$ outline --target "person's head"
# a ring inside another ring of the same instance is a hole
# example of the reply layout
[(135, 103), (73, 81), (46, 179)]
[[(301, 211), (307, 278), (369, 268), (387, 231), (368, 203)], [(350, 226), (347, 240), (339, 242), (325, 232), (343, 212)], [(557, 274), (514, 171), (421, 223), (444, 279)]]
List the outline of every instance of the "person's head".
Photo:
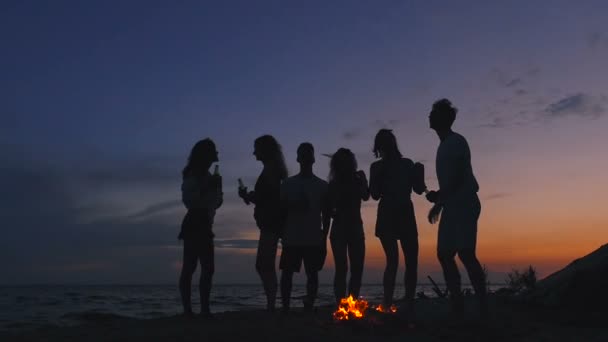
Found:
[(356, 172), (357, 168), (357, 162), (354, 154), (349, 149), (345, 148), (341, 148), (331, 157), (330, 166), (330, 172), (329, 181), (343, 179), (352, 175)]
[(452, 125), (455, 120), (456, 116), (458, 110), (452, 104), (449, 100), (444, 98), (437, 101), (433, 104), (432, 109), (429, 116), (429, 120), (430, 128), (436, 131), (439, 131), (451, 129)]
[(287, 178), (287, 171), (281, 146), (272, 135), (264, 135), (257, 138), (254, 143), (254, 154), (257, 160), (261, 161), (265, 165), (272, 168), (277, 171), (281, 179)]
[(376, 158), (401, 158), (402, 156), (399, 150), (397, 143), (396, 138), (392, 131), (388, 129), (380, 129), (375, 137), (373, 151)]
[(314, 148), (312, 144), (308, 142), (303, 142), (305, 143), (300, 144), (297, 150), (297, 162), (302, 166), (310, 166), (314, 164), (315, 160), (314, 152)]
[(190, 174), (200, 175), (208, 170), (212, 163), (219, 161), (215, 143), (210, 139), (205, 137), (205, 139), (198, 141), (193, 147), (190, 153), (186, 167), (183, 169), (182, 174), (184, 177)]

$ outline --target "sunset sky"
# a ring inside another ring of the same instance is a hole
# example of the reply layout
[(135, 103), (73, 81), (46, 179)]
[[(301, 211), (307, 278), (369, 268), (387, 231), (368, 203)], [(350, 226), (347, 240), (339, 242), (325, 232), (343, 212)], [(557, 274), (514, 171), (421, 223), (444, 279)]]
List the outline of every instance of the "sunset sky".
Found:
[[(460, 109), (454, 128), (469, 140), (483, 207), (479, 225), (478, 256), (496, 283), (504, 280), (507, 271), (533, 264), (543, 277), (608, 242), (608, 137), (608, 1), (352, 1), (43, 1), (39, 2), (10, 0), (0, 3), (0, 104), (0, 227), (0, 284), (63, 283), (92, 284), (176, 283), (181, 263), (181, 243), (176, 239), (185, 210), (180, 201), (181, 170), (192, 145), (201, 138), (212, 137), (218, 147), (226, 201), (216, 215), (216, 283), (259, 283), (254, 264), (258, 230), (252, 217), (253, 209), (237, 198), (237, 177), (252, 187), (262, 167), (252, 155), (254, 138), (271, 133), (281, 142), (291, 175), (297, 172), (295, 151), (300, 142), (311, 141), (317, 149), (316, 175), (327, 179), (329, 159), (320, 156), (346, 146), (356, 153), (360, 168), (368, 172), (372, 160), (373, 137), (379, 128), (393, 128), (404, 156), (425, 163), (429, 188), (436, 188), (434, 157), (439, 141), (428, 125), (428, 113), (433, 101), (446, 96)], [(443, 280), (435, 254), (437, 227), (425, 221), (430, 204), (414, 194), (421, 249), (419, 279)], [(374, 231), (377, 202), (369, 201), (363, 207), (367, 249), (364, 283), (380, 283), (385, 258)], [(334, 277), (331, 254), (320, 279), (327, 284)], [(403, 259), (401, 255), (398, 279), (402, 279)]]

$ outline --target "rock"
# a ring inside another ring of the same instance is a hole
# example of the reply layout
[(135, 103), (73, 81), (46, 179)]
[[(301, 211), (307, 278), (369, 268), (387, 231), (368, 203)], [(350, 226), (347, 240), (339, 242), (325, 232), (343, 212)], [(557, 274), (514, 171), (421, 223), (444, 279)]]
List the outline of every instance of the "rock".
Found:
[(537, 283), (537, 289), (521, 295), (528, 302), (551, 307), (587, 308), (593, 310), (607, 310), (608, 306), (608, 244), (606, 244), (595, 251), (581, 258), (575, 260), (563, 269), (552, 274)]

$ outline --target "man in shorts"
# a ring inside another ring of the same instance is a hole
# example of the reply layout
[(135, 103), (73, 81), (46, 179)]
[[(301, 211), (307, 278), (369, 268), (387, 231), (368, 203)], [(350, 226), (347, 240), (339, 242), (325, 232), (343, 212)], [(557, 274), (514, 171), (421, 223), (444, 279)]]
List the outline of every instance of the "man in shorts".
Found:
[(300, 172), (296, 175), (288, 178), (281, 185), (281, 204), (286, 213), (286, 223), (284, 233), (282, 237), (282, 252), (279, 266), (282, 271), (280, 284), (283, 308), (283, 313), (289, 312), (293, 277), (293, 272), (299, 272), (303, 262), (307, 280), (306, 288), (307, 294), (303, 304), (306, 311), (312, 311), (318, 288), (318, 273), (323, 267), (327, 251), (326, 246), (327, 234), (329, 230), (330, 218), (327, 201), (328, 189), (328, 183), (314, 175), (312, 167), (315, 161), (314, 148), (311, 143), (302, 143), (297, 149), (297, 160), (300, 166)]

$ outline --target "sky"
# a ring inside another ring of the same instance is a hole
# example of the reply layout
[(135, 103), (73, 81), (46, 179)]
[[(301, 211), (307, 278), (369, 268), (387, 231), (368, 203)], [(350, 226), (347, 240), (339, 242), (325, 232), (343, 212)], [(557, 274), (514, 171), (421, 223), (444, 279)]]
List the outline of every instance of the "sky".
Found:
[[(218, 147), (226, 201), (216, 215), (216, 283), (259, 283), (254, 267), (258, 230), (252, 217), (253, 209), (237, 198), (237, 177), (252, 187), (262, 168), (252, 155), (254, 138), (271, 133), (281, 142), (291, 175), (298, 173), (295, 151), (300, 142), (311, 141), (317, 150), (316, 175), (327, 179), (329, 160), (321, 155), (345, 146), (356, 153), (360, 169), (367, 171), (374, 158), (371, 151), (375, 134), (379, 128), (393, 128), (404, 156), (425, 163), (428, 187), (437, 188), (434, 160), (439, 138), (428, 128), (428, 114), (435, 99), (448, 97), (459, 110), (454, 129), (468, 138), (483, 207), (478, 231), (478, 255), (494, 282), (504, 282), (505, 272), (533, 264), (542, 278), (608, 242), (606, 130), (608, 126), (608, 5), (606, 1), (344, 1), (76, 1), (42, 2), (7, 0), (0, 3), (0, 157), (0, 256), (1, 284), (176, 284), (183, 252), (177, 236), (185, 210), (180, 201), (181, 172), (193, 143), (210, 136)], [(435, 256), (437, 227), (425, 221), (431, 204), (413, 194), (421, 246), (419, 279), (443, 279)], [(380, 283), (385, 259), (374, 231), (377, 202), (369, 200), (362, 208), (367, 248), (364, 283)], [(331, 252), (320, 280), (329, 284), (334, 274)], [(403, 278), (403, 255), (398, 277)]]

